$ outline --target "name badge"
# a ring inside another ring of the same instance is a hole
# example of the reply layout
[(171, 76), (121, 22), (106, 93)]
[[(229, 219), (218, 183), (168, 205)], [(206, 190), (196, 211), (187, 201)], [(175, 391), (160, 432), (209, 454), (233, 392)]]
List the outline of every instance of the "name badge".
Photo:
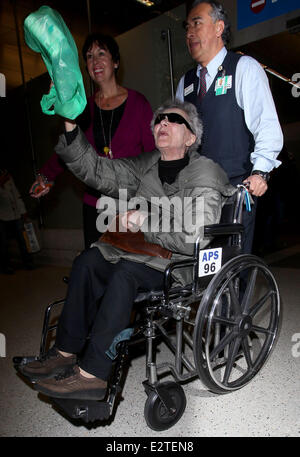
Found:
[(215, 90), (216, 96), (226, 94), (228, 89), (231, 89), (232, 87), (232, 75), (230, 75), (226, 76), (217, 78), (215, 86)]
[(186, 96), (190, 94), (190, 93), (194, 91), (194, 85), (192, 82), (192, 84), (185, 88), (184, 91), (184, 96)]

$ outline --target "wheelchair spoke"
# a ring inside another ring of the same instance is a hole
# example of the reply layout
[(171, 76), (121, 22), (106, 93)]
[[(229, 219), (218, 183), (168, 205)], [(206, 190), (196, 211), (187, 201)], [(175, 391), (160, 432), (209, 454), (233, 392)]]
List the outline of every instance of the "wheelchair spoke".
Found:
[(254, 305), (253, 306), (249, 312), (249, 315), (253, 318), (262, 307), (265, 303), (275, 292), (271, 290), (267, 293)]
[(262, 327), (253, 325), (252, 328), (253, 331), (255, 332), (262, 333), (268, 335), (274, 335), (274, 331), (269, 331), (271, 330)]
[(234, 324), (235, 326), (235, 321), (228, 319), (224, 317), (219, 316), (215, 316), (214, 318), (213, 316), (212, 323), (219, 323), (233, 326)]
[(233, 284), (231, 280), (228, 285), (230, 293), (231, 302), (233, 306), (234, 314), (237, 315), (241, 314), (241, 307), (237, 293)]
[(227, 333), (225, 337), (223, 337), (219, 343), (210, 353), (210, 357), (209, 357), (211, 361), (229, 344), (235, 339), (236, 335), (232, 330), (231, 332)]
[(248, 340), (248, 338), (247, 337), (242, 340), (242, 348), (245, 355), (246, 361), (249, 369), (250, 369), (254, 366), (253, 365), (251, 357), (250, 348)]
[(258, 269), (254, 268), (250, 276), (241, 305), (242, 309), (245, 314), (248, 312), (251, 300), (253, 295), (256, 282), (257, 275)]
[(229, 357), (226, 366), (223, 381), (222, 381), (226, 386), (228, 383), (229, 379), (232, 369), (234, 365), (237, 354), (240, 347), (241, 341), (241, 337), (237, 337), (234, 342), (233, 344), (233, 348), (232, 352), (229, 353)]

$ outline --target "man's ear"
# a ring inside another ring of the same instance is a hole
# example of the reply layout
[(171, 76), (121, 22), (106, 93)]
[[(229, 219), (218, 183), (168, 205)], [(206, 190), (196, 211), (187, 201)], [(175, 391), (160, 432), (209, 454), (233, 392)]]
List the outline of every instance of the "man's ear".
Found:
[(221, 37), (224, 31), (225, 26), (224, 21), (220, 20), (219, 19), (216, 23), (216, 27), (217, 37)]

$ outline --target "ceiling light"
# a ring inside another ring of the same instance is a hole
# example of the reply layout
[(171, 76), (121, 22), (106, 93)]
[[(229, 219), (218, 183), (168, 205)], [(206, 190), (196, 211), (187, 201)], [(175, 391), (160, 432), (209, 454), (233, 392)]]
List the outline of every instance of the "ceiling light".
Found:
[(135, 0), (140, 3), (141, 3), (146, 6), (149, 7), (153, 6), (155, 4), (154, 1), (148, 0)]

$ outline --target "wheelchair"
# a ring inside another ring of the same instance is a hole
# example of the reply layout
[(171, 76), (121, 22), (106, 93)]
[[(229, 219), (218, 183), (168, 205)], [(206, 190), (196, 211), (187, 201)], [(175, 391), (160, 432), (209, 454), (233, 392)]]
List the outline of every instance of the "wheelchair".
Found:
[[(163, 290), (140, 292), (135, 301), (136, 318), (131, 327), (122, 332), (114, 341), (110, 349), (111, 356), (114, 360), (107, 396), (103, 401), (91, 401), (51, 398), (52, 404), (70, 418), (82, 420), (86, 423), (107, 420), (113, 415), (117, 398), (121, 395), (124, 373), (132, 348), (143, 340), (146, 344), (146, 378), (143, 384), (147, 397), (144, 408), (144, 416), (147, 424), (152, 430), (161, 431), (168, 429), (179, 421), (186, 409), (186, 399), (182, 384), (198, 378), (209, 391), (216, 394), (226, 394), (242, 388), (254, 378), (265, 364), (274, 346), (279, 331), (280, 311), (280, 295), (275, 279), (264, 261), (255, 255), (241, 254), (241, 244), (243, 231), (242, 216), (244, 201), (248, 194), (245, 186), (238, 186), (237, 192), (229, 199), (223, 208), (220, 223), (204, 227), (204, 236), (213, 239), (206, 250), (199, 249), (200, 237), (195, 243), (193, 259), (171, 263), (165, 271)], [(40, 346), (40, 359), (45, 355), (49, 334), (57, 328), (50, 318), (53, 310), (64, 305), (64, 299), (52, 303), (46, 308)], [(193, 278), (191, 283), (181, 287), (172, 285), (172, 271), (182, 268), (192, 268)], [(174, 356), (174, 360), (156, 363), (156, 346), (164, 342)], [(22, 374), (22, 366), (38, 357), (14, 357), (13, 361), (16, 369)], [(172, 381), (161, 381), (167, 375), (171, 375)]]

